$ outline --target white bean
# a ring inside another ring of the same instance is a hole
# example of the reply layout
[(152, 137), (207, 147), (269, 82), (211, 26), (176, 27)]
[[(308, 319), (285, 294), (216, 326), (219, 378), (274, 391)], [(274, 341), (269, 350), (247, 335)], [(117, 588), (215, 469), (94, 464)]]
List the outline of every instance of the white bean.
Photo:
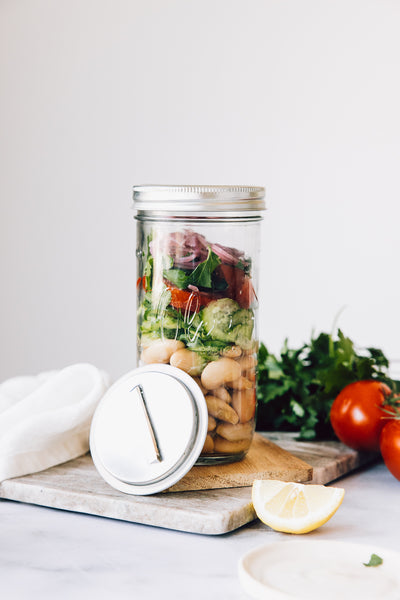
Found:
[(219, 435), (227, 440), (232, 441), (237, 441), (251, 438), (253, 434), (253, 423), (251, 422), (241, 424), (241, 423), (236, 424), (224, 423), (219, 424), (216, 431)]
[(202, 373), (201, 378), (202, 383), (206, 389), (213, 390), (227, 382), (235, 380), (239, 378), (241, 374), (241, 368), (237, 361), (232, 359), (223, 357), (215, 361), (213, 361), (207, 364)]
[(172, 354), (170, 358), (170, 363), (171, 365), (180, 369), (193, 376), (199, 376), (202, 370), (203, 370), (204, 362), (200, 355), (196, 352), (190, 350), (186, 348), (181, 348)]
[(221, 437), (217, 436), (214, 439), (214, 452), (218, 453), (237, 454), (246, 451), (249, 447), (252, 439), (244, 439), (236, 441), (229, 441)]
[(233, 389), (237, 390), (250, 389), (254, 387), (254, 386), (253, 382), (242, 376), (239, 377), (239, 378), (235, 380), (228, 383), (228, 386)]
[(221, 353), (224, 357), (233, 358), (237, 358), (241, 356), (242, 355), (242, 351), (241, 347), (236, 345), (231, 345), (233, 346), (228, 346), (223, 349)]
[(213, 395), (219, 398), (225, 402), (229, 404), (230, 404), (232, 400), (231, 396), (228, 391), (225, 387), (221, 386), (213, 391)]
[(158, 363), (163, 363), (165, 364), (169, 362), (172, 354), (181, 348), (184, 348), (184, 344), (182, 341), (166, 339), (157, 339), (147, 347), (143, 351), (141, 355), (141, 359), (145, 364)]
[(256, 400), (256, 393), (254, 388), (252, 389), (248, 389), (238, 390), (233, 393), (232, 398), (232, 405), (235, 411), (239, 416), (240, 423), (244, 423), (251, 420), (255, 416)]
[(211, 435), (207, 434), (205, 442), (202, 450), (202, 454), (206, 454), (213, 453), (214, 449), (214, 441)]
[(222, 400), (216, 397), (208, 394), (205, 398), (209, 415), (213, 416), (214, 418), (234, 424), (238, 423), (239, 419), (239, 416), (231, 406)]
[(208, 427), (207, 431), (209, 432), (214, 430), (216, 427), (216, 419), (212, 416), (208, 415)]

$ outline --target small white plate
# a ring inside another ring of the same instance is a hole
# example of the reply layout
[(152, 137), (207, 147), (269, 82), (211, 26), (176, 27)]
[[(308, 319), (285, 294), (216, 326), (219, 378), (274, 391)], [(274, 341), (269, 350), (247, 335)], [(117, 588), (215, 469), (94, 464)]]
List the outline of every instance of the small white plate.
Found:
[[(239, 579), (245, 591), (253, 598), (260, 600), (288, 600), (294, 598), (312, 600), (353, 600), (357, 599), (370, 600), (400, 600), (400, 553), (372, 546), (335, 541), (319, 540), (305, 540), (283, 541), (262, 546), (254, 549), (243, 556), (239, 563)], [(383, 559), (381, 566), (367, 567), (362, 563), (368, 563), (373, 552)]]

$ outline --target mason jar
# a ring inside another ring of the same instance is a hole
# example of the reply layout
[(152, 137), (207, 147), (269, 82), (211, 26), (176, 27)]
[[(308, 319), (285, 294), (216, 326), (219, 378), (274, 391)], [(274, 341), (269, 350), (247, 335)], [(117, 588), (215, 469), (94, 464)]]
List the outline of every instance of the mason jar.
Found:
[[(148, 185), (134, 187), (133, 197), (137, 232), (137, 366), (153, 364), (169, 364), (184, 371), (194, 379), (204, 395), (208, 413), (208, 433), (197, 464), (227, 463), (241, 460), (249, 449), (255, 429), (256, 409), (256, 380), (258, 337), (257, 315), (259, 306), (258, 289), (260, 237), (260, 223), (264, 209), (264, 188), (241, 186), (181, 186)], [(179, 429), (180, 414), (171, 414), (171, 422)]]

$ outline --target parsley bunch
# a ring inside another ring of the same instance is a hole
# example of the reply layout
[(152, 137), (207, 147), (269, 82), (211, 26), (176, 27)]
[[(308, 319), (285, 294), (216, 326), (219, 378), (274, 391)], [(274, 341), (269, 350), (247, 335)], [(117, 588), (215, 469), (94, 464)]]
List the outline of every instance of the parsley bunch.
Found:
[(333, 439), (334, 435), (329, 418), (331, 406), (335, 398), (346, 385), (359, 380), (373, 379), (392, 383), (387, 376), (388, 360), (380, 349), (368, 348), (358, 353), (352, 341), (339, 330), (335, 340), (331, 334), (322, 333), (297, 349), (290, 349), (286, 340), (279, 356), (271, 355), (264, 344), (260, 346), (258, 360), (258, 384), (257, 395), (258, 401), (257, 430), (299, 431), (299, 438), (304, 440), (321, 439)]

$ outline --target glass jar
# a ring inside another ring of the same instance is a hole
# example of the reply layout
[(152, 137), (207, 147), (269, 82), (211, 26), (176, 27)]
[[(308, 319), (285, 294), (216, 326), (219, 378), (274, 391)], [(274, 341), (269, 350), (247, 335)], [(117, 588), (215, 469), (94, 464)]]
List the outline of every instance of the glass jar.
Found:
[[(227, 463), (242, 460), (250, 446), (255, 429), (256, 407), (256, 376), (258, 341), (257, 322), (258, 300), (258, 258), (260, 243), (260, 223), (264, 208), (264, 188), (231, 186), (134, 186), (134, 206), (137, 223), (137, 365), (168, 363), (188, 373), (198, 383), (205, 397), (209, 418), (207, 438), (197, 464)], [(171, 419), (179, 426), (179, 415), (171, 415)]]

